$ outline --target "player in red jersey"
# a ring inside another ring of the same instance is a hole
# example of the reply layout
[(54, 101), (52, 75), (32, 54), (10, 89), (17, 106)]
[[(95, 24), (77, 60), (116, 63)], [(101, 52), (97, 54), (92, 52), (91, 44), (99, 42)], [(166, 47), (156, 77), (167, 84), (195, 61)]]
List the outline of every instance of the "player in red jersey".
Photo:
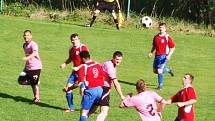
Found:
[(172, 39), (166, 32), (166, 25), (165, 23), (161, 23), (160, 22), (159, 27), (160, 32), (156, 35), (154, 37), (153, 41), (152, 48), (149, 54), (149, 57), (152, 57), (152, 55), (155, 51), (155, 56), (153, 66), (153, 72), (157, 74), (158, 74), (158, 82), (159, 84), (157, 88), (159, 90), (161, 90), (163, 86), (164, 74), (166, 72), (170, 73), (172, 77), (173, 76), (174, 76), (172, 69), (166, 67), (167, 61), (169, 61), (175, 49), (175, 45)]
[[(80, 52), (83, 51), (89, 51), (86, 45), (85, 45), (80, 42), (80, 38), (78, 34), (77, 33), (73, 33), (75, 34), (72, 34), (70, 38), (72, 45), (72, 46), (69, 51), (69, 56), (64, 63), (60, 65), (60, 68), (62, 68), (66, 67), (69, 63), (73, 62), (73, 66), (73, 70), (67, 82), (67, 87), (69, 87), (73, 85), (77, 79), (78, 77), (77, 70), (74, 70), (74, 68), (75, 68), (81, 65), (81, 59), (79, 55)], [(65, 112), (72, 112), (74, 111), (73, 98), (73, 94), (72, 90), (66, 93), (67, 102), (68, 102), (69, 109), (65, 109)]]
[(175, 120), (176, 121), (194, 121), (194, 105), (197, 101), (197, 96), (195, 91), (193, 87), (192, 88), (192, 83), (194, 78), (195, 77), (191, 74), (188, 73), (184, 75), (183, 80), (183, 88), (179, 91), (173, 96), (172, 96), (170, 100), (167, 101), (167, 105), (168, 104), (176, 103), (178, 107), (178, 115)]
[(99, 103), (103, 91), (102, 87), (104, 84), (103, 75), (103, 71), (101, 65), (97, 63), (90, 60), (90, 55), (88, 51), (82, 51), (80, 54), (81, 59), (84, 64), (83, 65), (79, 70), (78, 72), (79, 78), (78, 76), (78, 81), (74, 82), (76, 83), (70, 87), (65, 87), (64, 91), (68, 92), (68, 91), (78, 87), (81, 83), (84, 83), (86, 89), (84, 91), (82, 98), (81, 106), (80, 121), (87, 121), (88, 119), (88, 115), (89, 111), (92, 106), (93, 105)]

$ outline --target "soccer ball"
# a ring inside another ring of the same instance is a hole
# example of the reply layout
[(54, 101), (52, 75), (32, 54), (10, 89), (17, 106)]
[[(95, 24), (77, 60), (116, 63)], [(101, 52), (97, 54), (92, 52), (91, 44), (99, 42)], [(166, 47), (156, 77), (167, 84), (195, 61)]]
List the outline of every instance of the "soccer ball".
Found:
[(152, 27), (152, 19), (150, 17), (146, 16), (142, 17), (140, 20), (140, 24), (144, 27), (148, 28)]

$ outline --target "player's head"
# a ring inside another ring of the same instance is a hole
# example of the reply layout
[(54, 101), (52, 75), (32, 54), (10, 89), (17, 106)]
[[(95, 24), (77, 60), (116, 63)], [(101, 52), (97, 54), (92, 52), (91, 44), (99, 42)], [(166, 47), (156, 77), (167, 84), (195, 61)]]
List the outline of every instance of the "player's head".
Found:
[(121, 63), (123, 56), (122, 52), (118, 51), (115, 51), (113, 55), (112, 61), (115, 65), (119, 65)]
[(76, 46), (75, 47), (80, 45), (80, 38), (78, 34), (76, 33), (75, 33), (71, 35), (70, 37), (71, 43), (74, 45), (72, 46)]
[(136, 89), (138, 93), (140, 93), (146, 90), (146, 85), (144, 80), (143, 79), (139, 79), (136, 83)]
[(23, 33), (23, 37), (26, 43), (27, 43), (31, 42), (32, 38), (32, 34), (31, 30), (25, 30)]
[(184, 85), (191, 84), (192, 84), (193, 80), (194, 80), (194, 76), (192, 74), (188, 73), (186, 73), (183, 78), (183, 83)]
[(160, 33), (165, 33), (166, 31), (166, 23), (160, 23), (159, 26)]
[(84, 63), (90, 60), (90, 55), (88, 51), (82, 51), (79, 53), (82, 63)]

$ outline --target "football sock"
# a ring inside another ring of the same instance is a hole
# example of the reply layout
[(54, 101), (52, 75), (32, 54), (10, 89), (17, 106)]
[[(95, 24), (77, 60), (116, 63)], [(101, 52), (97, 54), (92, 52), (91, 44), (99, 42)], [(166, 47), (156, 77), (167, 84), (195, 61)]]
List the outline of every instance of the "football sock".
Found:
[(67, 102), (68, 102), (69, 109), (74, 109), (73, 100), (73, 93), (66, 93)]
[(87, 116), (80, 116), (80, 120), (78, 121), (88, 121), (87, 118)]
[(163, 84), (164, 77), (163, 73), (159, 73), (161, 74), (158, 74), (158, 79), (159, 87), (162, 88)]
[(114, 21), (116, 25), (117, 30), (119, 30), (119, 24), (117, 19), (114, 19)]
[(169, 68), (164, 68), (163, 70), (164, 74), (166, 72), (170, 73), (168, 72), (171, 72), (171, 69)]
[(96, 18), (96, 16), (94, 16), (93, 15), (92, 20), (90, 24), (90, 26), (91, 28)]

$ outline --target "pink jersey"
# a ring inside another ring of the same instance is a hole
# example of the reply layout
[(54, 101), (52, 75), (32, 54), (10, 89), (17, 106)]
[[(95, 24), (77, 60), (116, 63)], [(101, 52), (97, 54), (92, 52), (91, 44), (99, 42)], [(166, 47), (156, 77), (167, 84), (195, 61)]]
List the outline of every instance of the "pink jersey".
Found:
[(84, 67), (83, 65), (78, 72), (79, 77), (78, 78), (79, 82), (84, 82), (87, 89), (88, 88), (92, 88), (100, 86), (103, 86), (104, 84), (103, 75), (103, 71), (101, 65), (95, 62), (89, 62), (85, 64), (84, 63)]
[[(192, 88), (194, 87), (188, 87), (184, 88), (177, 93), (175, 93), (177, 94), (171, 97), (172, 102), (183, 102), (187, 101), (191, 99), (193, 99), (197, 100), (197, 97), (194, 89)], [(184, 106), (178, 109), (178, 118), (183, 119), (183, 121), (194, 121), (194, 105), (190, 105), (188, 106)]]
[(70, 57), (73, 62), (73, 66), (75, 67), (81, 65), (81, 59), (79, 55), (80, 52), (83, 51), (89, 51), (86, 45), (82, 44), (81, 43), (80, 47), (77, 48), (73, 47), (69, 50), (69, 53)]
[(117, 78), (116, 73), (116, 68), (114, 64), (113, 64), (111, 60), (107, 61), (106, 60), (102, 66), (104, 74), (104, 86), (109, 87), (111, 88), (112, 80)]
[(162, 36), (158, 34), (154, 37), (153, 42), (153, 47), (154, 47), (156, 51), (156, 55), (159, 55), (168, 54), (169, 48), (174, 48), (175, 46), (175, 45), (171, 37), (167, 35), (163, 36)]
[(25, 69), (26, 68), (28, 70), (35, 70), (42, 69), (42, 64), (39, 56), (38, 45), (33, 41), (29, 42), (31, 43), (24, 43), (23, 47), (24, 49), (25, 55), (26, 57), (32, 54), (34, 50), (35, 51), (37, 52), (37, 55), (33, 57), (26, 61)]
[(126, 98), (123, 102), (126, 107), (135, 107), (139, 114), (142, 120), (143, 121), (161, 121), (161, 116), (159, 112), (157, 112), (157, 103), (162, 101), (163, 98), (156, 93), (152, 91), (146, 91), (142, 92), (136, 95), (129, 98)]

